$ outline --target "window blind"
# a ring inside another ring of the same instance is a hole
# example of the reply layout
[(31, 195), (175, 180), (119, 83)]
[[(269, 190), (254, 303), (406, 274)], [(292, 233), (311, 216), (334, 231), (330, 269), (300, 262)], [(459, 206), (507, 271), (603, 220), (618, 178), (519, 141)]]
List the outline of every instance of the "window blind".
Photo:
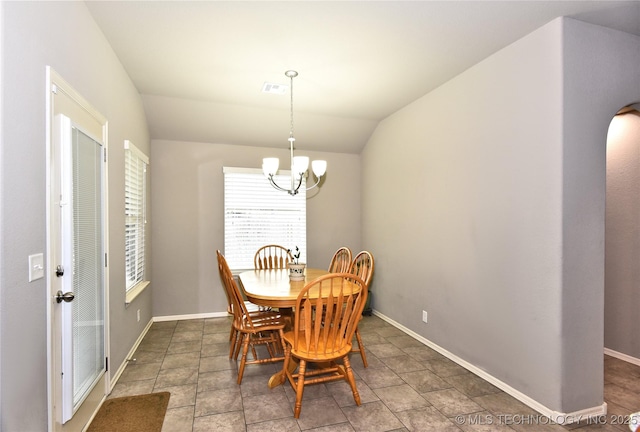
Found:
[[(224, 249), (225, 257), (232, 270), (252, 269), (254, 256), (258, 248), (267, 244), (278, 244), (290, 249), (300, 248), (301, 253), (300, 262), (306, 262), (306, 190), (304, 181), (297, 195), (293, 196), (273, 188), (260, 169), (224, 167), (224, 216), (225, 226)], [(286, 187), (290, 184), (289, 173), (281, 171), (274, 179), (280, 185)]]
[(141, 152), (129, 141), (125, 141), (125, 256), (126, 290), (128, 291), (145, 279), (145, 236), (146, 214), (146, 169), (149, 162), (148, 157)]
[(72, 280), (75, 299), (71, 304), (73, 329), (72, 335), (73, 353), (73, 407), (77, 406), (88, 393), (104, 370), (104, 317), (103, 290), (104, 286), (103, 259), (104, 248), (102, 236), (103, 193), (102, 188), (102, 145), (75, 127), (72, 131), (73, 197), (73, 219), (72, 241), (73, 245)]

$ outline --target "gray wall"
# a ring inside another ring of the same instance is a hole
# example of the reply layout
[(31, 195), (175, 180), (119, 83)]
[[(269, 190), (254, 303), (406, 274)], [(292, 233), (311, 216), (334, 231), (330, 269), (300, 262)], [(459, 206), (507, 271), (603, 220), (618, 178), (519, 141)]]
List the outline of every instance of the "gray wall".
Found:
[[(618, 108), (640, 98), (640, 78), (632, 65), (640, 64), (640, 41), (636, 37), (560, 18), (509, 46), (381, 122), (363, 153), (363, 247), (376, 253), (375, 309), (498, 379), (550, 410), (567, 413), (602, 405), (605, 141), (607, 124)], [(429, 324), (421, 322), (422, 310), (429, 311)], [(404, 142), (403, 152), (397, 152), (397, 142)]]
[(563, 159), (563, 213), (562, 350), (562, 380), (561, 384), (562, 406), (573, 410), (584, 406), (602, 394), (602, 354), (604, 343), (604, 255), (606, 176), (606, 140), (608, 127), (614, 114), (622, 107), (640, 101), (640, 37), (627, 34), (573, 20), (565, 19), (563, 31)]
[[(602, 403), (603, 290), (605, 165), (604, 142), (609, 121), (618, 108), (640, 100), (640, 45), (639, 38), (568, 20), (559, 20), (523, 38), (382, 122), (361, 156), (328, 154), (329, 172), (324, 189), (309, 201), (309, 265), (322, 267), (339, 245), (369, 249), (377, 256), (373, 307), (550, 408), (568, 412)], [(45, 251), (45, 65), (50, 65), (109, 119), (110, 290), (112, 367), (120, 365), (152, 313), (156, 315), (206, 313), (224, 310), (223, 299), (214, 269), (213, 252), (222, 244), (221, 169), (222, 165), (257, 166), (269, 150), (210, 144), (154, 142), (151, 147), (152, 192), (154, 284), (130, 308), (124, 309), (123, 208), (123, 139), (129, 139), (146, 151), (149, 140), (139, 95), (82, 3), (0, 2), (0, 67), (0, 323), (0, 429), (6, 432), (47, 429), (46, 281), (27, 283), (27, 255)], [(170, 304), (174, 291), (183, 293), (186, 303)], [(175, 236), (177, 222), (193, 245)], [(421, 310), (429, 310), (429, 325), (420, 322)], [(141, 323), (135, 321), (135, 310), (142, 309)], [(188, 195), (179, 185), (194, 189)]]
[[(29, 284), (27, 274), (27, 255), (46, 251), (46, 209), (45, 66), (50, 65), (109, 120), (109, 201), (110, 241), (109, 260), (111, 331), (111, 369), (116, 370), (151, 317), (151, 290), (138, 297), (135, 305), (126, 310), (124, 306), (124, 162), (123, 141), (128, 138), (143, 150), (149, 151), (149, 138), (141, 100), (135, 88), (82, 2), (4, 2), (0, 3), (3, 19), (0, 27), (2, 46), (2, 128), (0, 132), (0, 187), (2, 199), (0, 203), (1, 268), (0, 281), (0, 389), (2, 396), (0, 407), (0, 429), (7, 432), (20, 431), (43, 431), (47, 429), (47, 299), (45, 278)], [(141, 308), (142, 320), (136, 323), (135, 311)]]
[(640, 112), (635, 112), (616, 116), (611, 122), (607, 142), (607, 149), (605, 249), (605, 310), (604, 343), (606, 348), (640, 359), (640, 320), (638, 320), (638, 308), (640, 304), (640, 172)]
[[(152, 263), (152, 278), (154, 286), (153, 305), (154, 316), (167, 316), (226, 312), (226, 303), (216, 266), (215, 253), (218, 248), (224, 253), (223, 166), (260, 168), (263, 157), (278, 156), (283, 162), (288, 156), (287, 150), (217, 144), (153, 140), (152, 145), (151, 177), (153, 186), (151, 211), (154, 216), (152, 239), (154, 247)], [(360, 157), (356, 155), (301, 151), (312, 159), (326, 159), (328, 163), (326, 178), (320, 188), (309, 191), (307, 198), (307, 246), (308, 266), (326, 268), (335, 250), (344, 244), (356, 252), (361, 249), (360, 212)]]

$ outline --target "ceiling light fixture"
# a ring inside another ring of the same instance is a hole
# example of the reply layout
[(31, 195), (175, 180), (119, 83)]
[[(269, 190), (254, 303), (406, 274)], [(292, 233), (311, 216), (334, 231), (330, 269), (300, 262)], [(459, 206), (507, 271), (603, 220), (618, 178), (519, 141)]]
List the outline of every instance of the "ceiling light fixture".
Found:
[[(278, 190), (286, 192), (293, 196), (297, 194), (302, 184), (302, 180), (308, 176), (309, 157), (303, 156), (294, 156), (294, 144), (295, 140), (294, 135), (293, 106), (293, 78), (298, 77), (298, 72), (291, 70), (285, 72), (285, 75), (290, 78), (291, 111), (290, 118), (290, 134), (288, 139), (289, 143), (291, 170), (291, 180), (289, 189), (281, 187), (275, 182), (274, 177), (278, 170), (279, 162), (279, 158), (264, 158), (262, 166), (263, 172), (273, 187)], [(319, 185), (322, 176), (326, 173), (327, 163), (325, 160), (315, 160), (311, 162), (313, 174), (316, 178), (315, 183), (311, 186), (306, 188), (307, 191)]]

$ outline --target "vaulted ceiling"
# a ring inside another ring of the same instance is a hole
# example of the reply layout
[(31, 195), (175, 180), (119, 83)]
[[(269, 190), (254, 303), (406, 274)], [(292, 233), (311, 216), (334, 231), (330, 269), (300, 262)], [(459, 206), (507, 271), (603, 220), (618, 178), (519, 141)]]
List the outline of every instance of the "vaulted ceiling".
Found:
[(296, 144), (298, 149), (350, 153), (359, 153), (380, 120), (429, 92), (483, 59), (559, 16), (566, 16), (640, 36), (640, 1), (224, 1), (91, 1), (86, 4), (142, 97), (152, 139), (205, 142), (286, 148), (290, 121), (289, 93), (280, 96), (261, 92), (264, 82), (288, 85), (290, 80), (283, 73), (292, 68), (300, 73), (294, 81), (294, 112)]

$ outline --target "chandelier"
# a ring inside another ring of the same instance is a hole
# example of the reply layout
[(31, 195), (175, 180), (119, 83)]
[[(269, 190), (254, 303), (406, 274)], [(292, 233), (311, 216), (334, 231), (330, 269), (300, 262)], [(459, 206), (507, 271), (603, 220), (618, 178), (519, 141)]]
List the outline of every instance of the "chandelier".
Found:
[[(278, 170), (279, 162), (279, 158), (264, 158), (262, 166), (263, 172), (273, 187), (278, 190), (286, 192), (293, 196), (297, 194), (302, 184), (302, 180), (308, 176), (309, 157), (303, 156), (294, 156), (294, 144), (295, 140), (294, 135), (293, 106), (293, 78), (297, 77), (299, 73), (293, 70), (285, 71), (285, 75), (290, 78), (290, 91), (291, 103), (289, 144), (291, 169), (290, 178), (290, 188), (284, 188), (275, 183), (274, 177)], [(306, 188), (307, 191), (319, 185), (322, 176), (326, 173), (327, 163), (325, 160), (315, 160), (311, 163), (313, 173), (316, 179), (314, 184)]]

